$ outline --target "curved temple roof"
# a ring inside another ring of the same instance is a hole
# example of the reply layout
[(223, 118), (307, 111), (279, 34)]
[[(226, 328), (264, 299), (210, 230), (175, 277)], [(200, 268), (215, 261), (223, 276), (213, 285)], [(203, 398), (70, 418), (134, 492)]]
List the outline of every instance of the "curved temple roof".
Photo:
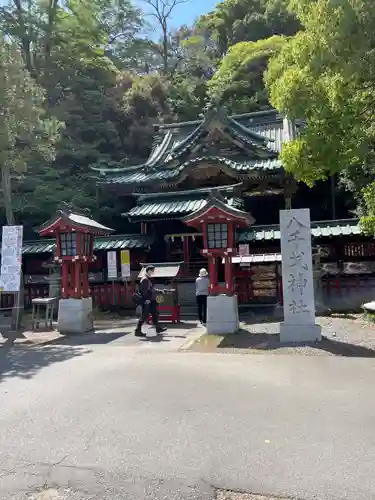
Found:
[[(268, 173), (282, 170), (282, 166), (278, 159), (278, 155), (281, 150), (282, 143), (286, 136), (286, 131), (282, 116), (278, 114), (276, 110), (269, 110), (262, 112), (228, 116), (224, 109), (210, 109), (202, 120), (190, 122), (161, 125), (156, 127), (157, 134), (152, 151), (147, 161), (139, 165), (120, 168), (92, 168), (101, 174), (98, 183), (117, 185), (138, 185), (143, 186), (149, 183), (161, 182), (173, 184), (186, 169), (202, 162), (212, 162), (226, 168), (239, 178), (254, 175), (261, 172)], [(229, 158), (225, 151), (220, 151), (223, 146), (219, 141), (224, 141), (232, 150)], [(211, 143), (219, 145), (215, 155), (211, 154)]]

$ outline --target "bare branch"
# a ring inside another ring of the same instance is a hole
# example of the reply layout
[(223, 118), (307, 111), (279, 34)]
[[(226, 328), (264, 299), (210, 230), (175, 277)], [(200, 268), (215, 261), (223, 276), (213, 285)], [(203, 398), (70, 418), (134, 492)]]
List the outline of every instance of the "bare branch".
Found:
[(141, 0), (147, 5), (152, 8), (153, 12), (147, 13), (149, 15), (156, 18), (162, 33), (161, 32), (162, 37), (161, 54), (163, 61), (163, 71), (166, 75), (169, 71), (169, 47), (170, 49), (169, 22), (170, 18), (175, 8), (179, 5), (187, 3), (190, 0)]

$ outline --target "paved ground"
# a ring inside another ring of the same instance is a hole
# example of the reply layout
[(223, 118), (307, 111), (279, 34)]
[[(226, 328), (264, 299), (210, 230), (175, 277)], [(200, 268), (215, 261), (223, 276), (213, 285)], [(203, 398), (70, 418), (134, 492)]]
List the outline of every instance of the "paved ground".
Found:
[(148, 348), (153, 344), (157, 344), (164, 348), (174, 349), (179, 347), (198, 330), (197, 326), (197, 322), (185, 322), (175, 325), (169, 324), (166, 335), (162, 336), (156, 336), (153, 326), (143, 326), (143, 331), (148, 337), (140, 340), (134, 337), (133, 333), (137, 322), (134, 318), (126, 319), (117, 319), (99, 320), (95, 321), (95, 333), (81, 336), (62, 336), (56, 329), (50, 330), (38, 329), (34, 331), (30, 329), (25, 329), (21, 332), (16, 334), (1, 328), (0, 322), (0, 347), (21, 346), (64, 345), (99, 344), (106, 344), (112, 342), (117, 339), (121, 339), (121, 343), (127, 345), (139, 345), (144, 344), (144, 347)]
[(237, 353), (253, 352), (267, 354), (280, 354), (326, 356), (365, 357), (375, 358), (375, 324), (366, 320), (361, 314), (339, 314), (330, 316), (317, 318), (317, 322), (322, 326), (323, 340), (317, 344), (294, 346), (279, 343), (279, 323), (272, 318), (263, 318), (264, 322), (260, 322), (258, 317), (250, 317), (242, 323), (242, 328), (239, 334), (226, 336), (205, 336), (198, 340), (190, 349), (199, 352), (214, 352)]
[[(0, 348), (0, 498), (6, 500), (163, 500), (209, 500), (226, 498), (217, 490), (239, 490), (277, 498), (283, 496), (305, 500), (368, 500), (375, 497), (373, 466), (375, 462), (374, 401), (375, 363), (374, 359), (348, 359), (331, 357), (206, 355), (175, 351), (187, 339), (179, 339), (158, 343), (140, 341), (128, 336), (114, 335), (111, 342), (106, 343), (83, 341), (32, 347)], [(256, 500), (250, 495), (241, 497), (232, 495), (229, 500)]]

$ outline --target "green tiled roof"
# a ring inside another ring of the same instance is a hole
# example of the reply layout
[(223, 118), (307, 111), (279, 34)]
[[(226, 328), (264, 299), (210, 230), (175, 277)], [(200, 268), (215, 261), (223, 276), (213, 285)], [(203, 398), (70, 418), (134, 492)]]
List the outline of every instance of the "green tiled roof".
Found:
[(207, 201), (203, 199), (199, 200), (188, 200), (174, 201), (154, 203), (148, 203), (137, 206), (130, 210), (126, 215), (131, 218), (141, 217), (164, 216), (181, 214), (186, 214), (192, 212), (201, 208), (206, 205)]
[(121, 249), (144, 248), (150, 246), (153, 242), (153, 238), (148, 235), (130, 234), (132, 235), (118, 235), (107, 238), (95, 238), (94, 249), (96, 251), (100, 250)]
[[(241, 150), (242, 154), (238, 154), (238, 167), (233, 165), (234, 170), (251, 171), (254, 163), (258, 160), (266, 159), (270, 160), (275, 159), (280, 151), (284, 136), (283, 129), (283, 118), (277, 111), (272, 109), (259, 112), (228, 116), (224, 109), (212, 109), (207, 111), (203, 119), (189, 122), (156, 125), (156, 133), (152, 150), (147, 160), (137, 165), (113, 168), (109, 165), (98, 165), (91, 168), (104, 176), (98, 181), (103, 184), (140, 184), (148, 182), (163, 181), (175, 178), (188, 163), (196, 161), (190, 157), (200, 150), (200, 145), (205, 146), (207, 140), (213, 132), (218, 133), (220, 137), (224, 137), (233, 143), (234, 150)], [(242, 163), (242, 156), (252, 161)], [(255, 168), (263, 169), (262, 161)], [(185, 163), (188, 154), (191, 160)], [(177, 161), (181, 164), (176, 167)], [(206, 158), (198, 158), (199, 161)]]
[(271, 172), (280, 170), (282, 167), (281, 162), (277, 159), (268, 159), (255, 161), (251, 161), (240, 163), (223, 157), (207, 156), (202, 156), (189, 160), (175, 168), (167, 167), (150, 170), (145, 169), (139, 170), (135, 170), (119, 175), (110, 175), (102, 177), (101, 183), (108, 184), (137, 184), (152, 183), (156, 181), (168, 181), (177, 178), (184, 169), (205, 161), (220, 164), (234, 171), (235, 174), (239, 176), (255, 174), (261, 172)]
[(44, 240), (36, 241), (29, 242), (25, 241), (23, 247), (23, 254), (45, 253), (49, 253), (53, 251), (55, 247), (55, 240), (53, 239), (48, 239)]
[[(359, 235), (361, 232), (358, 219), (346, 219), (342, 220), (320, 221), (311, 223), (311, 232), (313, 237), (318, 238), (341, 236)], [(280, 230), (279, 225), (275, 225), (271, 226), (255, 226), (251, 229), (238, 234), (237, 242), (268, 241), (280, 239)]]
[[(125, 249), (142, 248), (150, 246), (153, 242), (153, 238), (150, 236), (132, 234), (130, 235), (117, 235), (105, 237), (96, 237), (94, 243), (94, 251), (104, 250)], [(23, 254), (28, 254), (51, 253), (55, 247), (55, 239), (44, 239), (46, 240), (25, 241), (23, 247)]]
[[(137, 198), (137, 205), (128, 212), (122, 215), (134, 220), (146, 220), (152, 218), (166, 217), (164, 218), (179, 217), (197, 211), (205, 206), (210, 196), (211, 188), (200, 188), (200, 189), (181, 191), (140, 194), (134, 194)], [(220, 192), (224, 199), (226, 199), (228, 204), (233, 207), (243, 207), (243, 199), (235, 197), (242, 184), (238, 184), (223, 186), (219, 186), (215, 189)]]
[[(202, 199), (184, 199), (167, 201), (167, 200), (157, 202), (145, 203), (132, 208), (129, 212), (123, 215), (128, 217), (131, 219), (147, 219), (155, 217), (160, 218), (176, 217), (189, 214), (203, 208), (207, 203), (207, 198)], [(237, 207), (242, 205), (242, 200), (236, 198), (232, 198), (227, 200), (228, 206)]]

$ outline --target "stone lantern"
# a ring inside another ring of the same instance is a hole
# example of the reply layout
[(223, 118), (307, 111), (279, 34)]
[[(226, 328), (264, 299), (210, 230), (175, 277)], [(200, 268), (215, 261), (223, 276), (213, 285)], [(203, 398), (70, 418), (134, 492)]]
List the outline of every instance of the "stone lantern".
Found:
[[(254, 223), (253, 217), (248, 213), (233, 207), (227, 204), (219, 191), (212, 190), (206, 205), (181, 220), (187, 225), (193, 227), (202, 232), (204, 247), (201, 253), (208, 259), (208, 268), (210, 284), (207, 305), (207, 332), (212, 334), (233, 333), (238, 330), (239, 323), (238, 318), (238, 307), (237, 298), (234, 294), (233, 271), (232, 256), (236, 255), (236, 229), (245, 228)], [(218, 283), (218, 263), (224, 261), (225, 271), (225, 283), (222, 285)]]
[(93, 330), (92, 301), (89, 291), (88, 274), (88, 265), (96, 259), (93, 254), (94, 242), (94, 237), (108, 234), (113, 230), (102, 225), (91, 219), (86, 212), (74, 209), (65, 203), (57, 212), (55, 216), (40, 228), (39, 232), (41, 236), (49, 236), (54, 235), (56, 239), (56, 253), (53, 261), (61, 265), (61, 298), (59, 302), (58, 317), (58, 329), (62, 334), (77, 333), (82, 333)]

